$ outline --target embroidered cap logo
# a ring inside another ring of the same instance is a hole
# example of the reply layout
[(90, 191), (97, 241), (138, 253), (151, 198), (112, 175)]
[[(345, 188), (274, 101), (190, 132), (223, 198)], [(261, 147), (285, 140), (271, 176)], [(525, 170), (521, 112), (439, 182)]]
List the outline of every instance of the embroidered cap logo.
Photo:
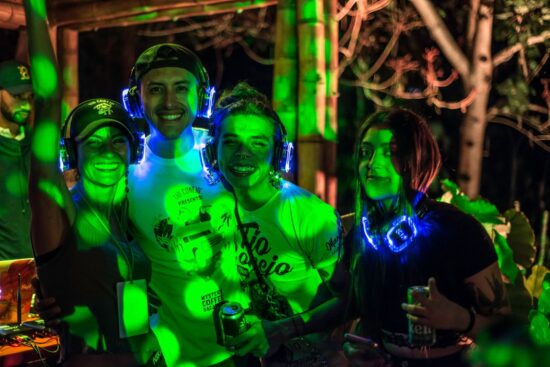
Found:
[(107, 100), (99, 100), (95, 106), (94, 107), (95, 111), (96, 109), (98, 113), (100, 115), (110, 115), (114, 112), (112, 110), (114, 104), (111, 102)]
[(20, 80), (29, 80), (30, 78), (30, 74), (28, 70), (25, 66), (20, 65), (18, 68), (20, 75)]

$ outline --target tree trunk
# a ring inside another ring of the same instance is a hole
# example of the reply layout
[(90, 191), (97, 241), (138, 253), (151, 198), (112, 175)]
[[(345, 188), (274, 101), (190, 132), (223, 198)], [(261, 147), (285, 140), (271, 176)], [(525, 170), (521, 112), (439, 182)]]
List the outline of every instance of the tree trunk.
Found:
[(327, 200), (323, 161), (323, 136), (325, 129), (326, 86), (325, 79), (325, 31), (323, 5), (322, 1), (310, 0), (297, 0), (297, 8), (299, 69), (298, 90), (298, 164), (298, 182), (300, 186), (314, 193), (324, 200)]
[(491, 50), (494, 1), (484, 1), (480, 3), (478, 17), (477, 28), (473, 45), (471, 67), (471, 78), (465, 81), (466, 92), (468, 93), (475, 87), (476, 95), (472, 104), (468, 106), (466, 115), (461, 127), (460, 153), (458, 175), (458, 182), (462, 189), (469, 197), (474, 198), (479, 195), (482, 168), (483, 146), (487, 121), (487, 111), (493, 71)]

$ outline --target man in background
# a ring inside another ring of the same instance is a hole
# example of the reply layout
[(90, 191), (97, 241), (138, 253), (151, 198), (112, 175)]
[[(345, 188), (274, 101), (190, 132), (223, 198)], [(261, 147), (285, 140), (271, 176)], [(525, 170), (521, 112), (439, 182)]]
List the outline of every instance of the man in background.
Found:
[(28, 179), (31, 143), (30, 130), (32, 124), (34, 99), (29, 68), (26, 64), (13, 60), (0, 63), (0, 176), (2, 180), (0, 186), (2, 197), (0, 204), (0, 260), (23, 258), (28, 258), (33, 256), (30, 238), (30, 222), (31, 216), (28, 195)]

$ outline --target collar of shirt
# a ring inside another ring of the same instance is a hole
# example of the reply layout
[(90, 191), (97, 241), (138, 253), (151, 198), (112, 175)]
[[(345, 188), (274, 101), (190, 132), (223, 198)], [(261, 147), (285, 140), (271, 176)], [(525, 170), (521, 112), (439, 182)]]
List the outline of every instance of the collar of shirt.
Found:
[(22, 127), (20, 130), (19, 134), (18, 134), (15, 136), (13, 136), (11, 132), (8, 128), (0, 127), (0, 136), (13, 139), (19, 141), (23, 140), (25, 137), (25, 131)]

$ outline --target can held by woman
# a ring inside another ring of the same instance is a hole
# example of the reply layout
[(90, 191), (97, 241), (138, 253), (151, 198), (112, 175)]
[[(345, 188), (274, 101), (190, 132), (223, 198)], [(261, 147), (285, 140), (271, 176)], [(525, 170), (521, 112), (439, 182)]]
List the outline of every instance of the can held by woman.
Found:
[[(424, 325), (413, 323), (409, 318), (408, 323), (408, 340), (410, 345), (417, 346), (430, 346), (435, 344), (436, 340), (436, 331), (434, 328)], [(426, 286), (412, 286), (407, 289), (407, 300), (409, 304), (413, 304), (417, 303), (413, 297), (413, 292), (423, 297), (429, 297), (429, 288)]]

